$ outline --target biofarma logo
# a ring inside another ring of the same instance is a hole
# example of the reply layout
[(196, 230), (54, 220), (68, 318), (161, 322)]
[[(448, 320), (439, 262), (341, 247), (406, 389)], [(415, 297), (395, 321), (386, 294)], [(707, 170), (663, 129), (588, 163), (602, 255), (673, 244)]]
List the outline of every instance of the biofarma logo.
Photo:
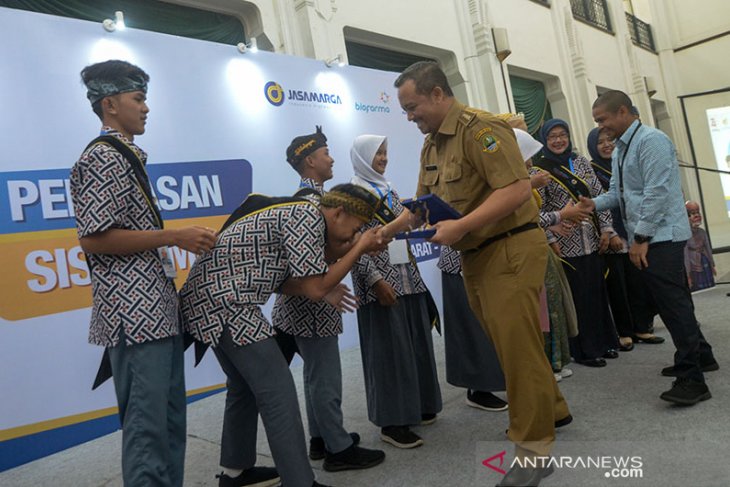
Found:
[(268, 81), (264, 87), (264, 95), (268, 102), (275, 106), (281, 106), (288, 98), (292, 104), (307, 105), (342, 105), (342, 100), (340, 95), (336, 93), (324, 93), (319, 91), (290, 89), (285, 92), (284, 88), (278, 83), (274, 81)]
[(391, 97), (387, 92), (382, 91), (378, 94), (377, 101), (373, 104), (365, 102), (355, 102), (355, 111), (361, 111), (367, 113), (390, 113), (390, 109), (389, 105)]

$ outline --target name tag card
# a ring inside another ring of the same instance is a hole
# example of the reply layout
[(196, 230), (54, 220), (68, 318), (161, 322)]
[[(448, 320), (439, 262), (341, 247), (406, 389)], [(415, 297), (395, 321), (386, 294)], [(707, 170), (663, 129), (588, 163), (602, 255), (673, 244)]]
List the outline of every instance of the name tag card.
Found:
[(389, 258), (392, 265), (405, 264), (409, 262), (408, 247), (407, 240), (392, 240), (388, 245)]
[(174, 264), (172, 260), (170, 251), (167, 246), (157, 248), (157, 251), (164, 269), (165, 275), (169, 278), (173, 279), (177, 277), (177, 272)]

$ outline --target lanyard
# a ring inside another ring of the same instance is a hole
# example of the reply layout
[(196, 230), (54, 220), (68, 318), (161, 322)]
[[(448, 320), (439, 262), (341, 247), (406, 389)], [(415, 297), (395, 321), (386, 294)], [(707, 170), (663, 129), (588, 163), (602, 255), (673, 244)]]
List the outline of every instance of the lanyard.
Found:
[[(387, 193), (387, 203), (389, 208), (391, 209), (393, 208), (392, 191), (389, 189)], [(368, 181), (368, 182), (377, 192), (381, 199), (381, 201), (384, 197), (383, 193), (377, 185), (372, 182)]]
[(569, 165), (569, 169), (571, 173), (575, 173), (574, 169), (574, 165), (572, 157), (568, 159)]
[(623, 180), (623, 170), (624, 162), (629, 150), (632, 141), (634, 137), (642, 125), (640, 121), (639, 123), (629, 139), (626, 145), (626, 147), (619, 162), (618, 169), (619, 167), (619, 189), (622, 200), (623, 198), (624, 187)]

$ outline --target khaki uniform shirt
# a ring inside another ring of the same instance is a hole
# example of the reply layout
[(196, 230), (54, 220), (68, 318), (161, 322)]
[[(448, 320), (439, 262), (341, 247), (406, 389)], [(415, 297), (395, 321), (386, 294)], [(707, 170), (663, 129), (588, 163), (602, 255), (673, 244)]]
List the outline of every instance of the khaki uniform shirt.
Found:
[[(519, 150), (513, 130), (508, 124), (489, 113), (471, 108), (455, 101), (437, 132), (426, 137), (422, 151), (417, 196), (434, 193), (463, 215), (470, 213), (488, 198), (495, 190), (509, 185), (520, 179), (529, 179), (529, 175)], [(512, 214), (469, 233), (451, 247), (463, 251), (476, 248), (486, 239), (530, 222), (538, 222), (538, 207), (531, 198)]]

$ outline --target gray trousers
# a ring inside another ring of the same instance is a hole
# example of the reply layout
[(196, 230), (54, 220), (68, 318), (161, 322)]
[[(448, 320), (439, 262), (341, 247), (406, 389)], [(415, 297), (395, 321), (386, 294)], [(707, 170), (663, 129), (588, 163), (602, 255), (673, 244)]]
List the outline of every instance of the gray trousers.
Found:
[(310, 437), (323, 437), (327, 451), (334, 453), (340, 452), (351, 446), (353, 442), (349, 434), (343, 427), (343, 416), (341, 407), (342, 399), (342, 379), (338, 335), (325, 337), (294, 337), (304, 362), (303, 373), (303, 380)]
[(291, 374), (275, 340), (269, 339), (243, 346), (234, 345), (227, 327), (223, 331), (218, 346), (213, 349), (218, 360), (227, 377), (227, 392), (221, 446), (221, 466), (233, 469), (247, 469), (253, 467), (256, 461), (256, 445), (258, 417), (260, 413), (275, 464), (284, 485), (291, 487), (309, 487), (313, 484), (314, 476), (308, 459), (303, 428), (295, 386)]
[(152, 486), (179, 487), (183, 486), (186, 433), (186, 400), (184, 378), (183, 338), (178, 336), (127, 346), (122, 335), (119, 345), (108, 349), (119, 410), (119, 415), (122, 427), (122, 462), (124, 487), (148, 487)]

